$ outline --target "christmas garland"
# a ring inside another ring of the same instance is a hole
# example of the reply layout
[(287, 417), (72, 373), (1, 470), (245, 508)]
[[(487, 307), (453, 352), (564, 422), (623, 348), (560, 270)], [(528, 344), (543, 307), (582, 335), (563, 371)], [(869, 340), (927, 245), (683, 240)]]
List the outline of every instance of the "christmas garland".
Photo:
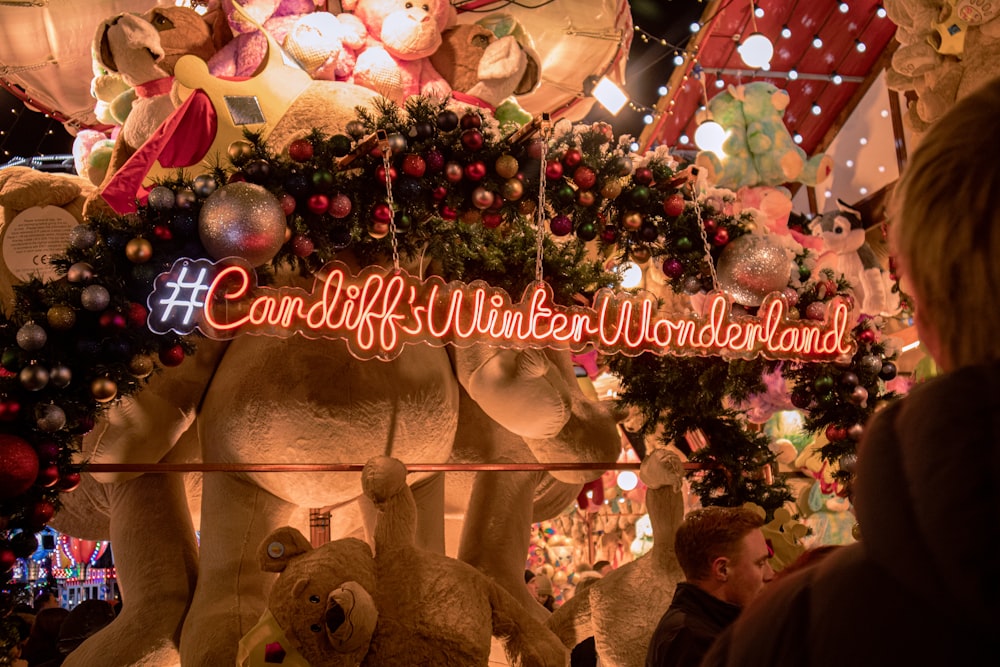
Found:
[[(715, 265), (727, 245), (753, 230), (753, 213), (728, 214), (725, 197), (695, 194), (683, 166), (664, 147), (640, 156), (629, 151), (631, 137), (615, 138), (609, 125), (536, 122), (523, 129), (503, 127), (481, 109), (457, 112), (438, 102), (413, 97), (403, 108), (387, 102), (358, 112), (343, 134), (328, 135), (316, 130), (290, 144), (285, 154), (276, 154), (258, 134), (229, 146), (229, 162), (199, 174), (180, 173), (154, 187), (134, 215), (94, 217), (74, 229), (64, 255), (54, 262), (62, 278), (49, 282), (33, 280), (17, 287), (14, 311), (0, 318), (0, 445), (5, 491), (0, 499), (0, 569), (35, 550), (34, 536), (59, 508), (59, 494), (78, 485), (81, 465), (73, 461), (82, 436), (114, 401), (139, 391), (161, 368), (180, 364), (195, 348), (195, 335), (155, 334), (146, 326), (146, 299), (157, 277), (179, 257), (209, 258), (202, 240), (204, 204), (229, 184), (248, 181), (272, 193), (287, 218), (286, 239), (271, 261), (256, 268), (262, 284), (284, 266), (308, 275), (348, 248), (362, 265), (421, 260), (446, 280), (484, 280), (517, 296), (536, 279), (537, 220), (545, 220), (541, 272), (560, 304), (578, 303), (599, 288), (620, 286), (617, 266), (653, 262), (667, 286), (679, 293), (696, 294), (716, 287)], [(717, 357), (688, 358), (646, 355), (605, 360), (621, 381), (620, 399), (642, 413), (644, 435), (663, 425), (662, 441), (677, 443), (705, 468), (695, 486), (705, 503), (757, 502), (771, 513), (790, 497), (784, 481), (762, 474), (775, 461), (764, 437), (749, 427), (735, 406), (762, 389), (761, 376), (779, 366), (770, 360), (733, 361)], [(877, 320), (865, 319), (853, 331), (858, 353), (840, 363), (783, 363), (782, 373), (793, 384), (792, 401), (807, 413), (807, 429), (824, 430), (831, 443), (822, 452), (830, 461), (850, 458), (864, 423), (894, 372)], [(812, 318), (834, 296), (850, 298), (849, 284), (810, 272), (808, 252), (798, 256), (799, 275), (784, 292), (794, 312)], [(691, 433), (701, 434), (705, 447), (688, 447)]]

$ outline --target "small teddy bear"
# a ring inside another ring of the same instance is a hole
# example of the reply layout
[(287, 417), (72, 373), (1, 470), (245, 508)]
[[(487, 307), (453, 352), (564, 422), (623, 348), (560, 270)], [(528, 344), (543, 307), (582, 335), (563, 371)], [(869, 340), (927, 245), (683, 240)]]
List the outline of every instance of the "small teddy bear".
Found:
[(314, 0), (222, 0), (222, 7), (233, 35), (231, 39), (207, 60), (210, 72), (217, 77), (248, 77), (254, 74), (261, 64), (268, 48), (267, 39), (262, 29), (271, 35), (278, 44), (282, 44), (290, 29), (302, 17), (315, 11)]
[(419, 4), (402, 0), (344, 0), (343, 9), (352, 13), (366, 26), (368, 33), (367, 44), (358, 56), (351, 79), (353, 83), (369, 88), (398, 104), (403, 104), (408, 97), (416, 95), (444, 98), (451, 92), (451, 88), (439, 72), (435, 70), (429, 58), (442, 45), (441, 33), (455, 20), (455, 11), (449, 0), (426, 0)]

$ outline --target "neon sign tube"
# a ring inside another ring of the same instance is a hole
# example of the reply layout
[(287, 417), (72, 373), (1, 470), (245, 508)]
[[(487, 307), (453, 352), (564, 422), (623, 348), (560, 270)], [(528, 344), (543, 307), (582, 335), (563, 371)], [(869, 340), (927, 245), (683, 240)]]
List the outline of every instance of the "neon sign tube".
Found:
[[(849, 307), (840, 299), (830, 301), (823, 321), (789, 319), (787, 303), (778, 292), (765, 298), (756, 316), (733, 316), (731, 298), (723, 292), (710, 293), (703, 312), (680, 317), (660, 311), (655, 295), (623, 293), (604, 288), (595, 294), (593, 307), (556, 305), (551, 289), (545, 282), (530, 285), (518, 303), (505, 292), (482, 281), (445, 283), (439, 276), (422, 279), (372, 265), (354, 275), (345, 263), (333, 262), (324, 267), (311, 292), (298, 287), (260, 287), (253, 269), (240, 259), (229, 259), (215, 264), (206, 260), (178, 260), (170, 272), (161, 275), (147, 301), (151, 313), (150, 326), (154, 331), (188, 333), (196, 327), (208, 337), (226, 339), (239, 334), (344, 339), (351, 353), (361, 359), (393, 359), (406, 344), (458, 345), (486, 344), (509, 348), (547, 347), (580, 351), (592, 346), (605, 353), (713, 356), (827, 361), (852, 355), (856, 345), (848, 339)], [(188, 278), (205, 265), (196, 281)], [(198, 309), (198, 316), (190, 318), (190, 310)]]

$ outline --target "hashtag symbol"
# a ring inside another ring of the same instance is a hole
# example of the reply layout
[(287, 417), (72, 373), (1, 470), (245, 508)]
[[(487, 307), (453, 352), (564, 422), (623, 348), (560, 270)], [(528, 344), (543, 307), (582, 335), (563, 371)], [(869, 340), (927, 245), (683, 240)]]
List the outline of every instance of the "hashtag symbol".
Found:
[(205, 283), (207, 272), (202, 266), (195, 280), (187, 281), (188, 271), (188, 266), (182, 267), (176, 280), (167, 282), (164, 287), (174, 290), (170, 295), (160, 299), (159, 304), (163, 307), (161, 311), (161, 318), (165, 321), (170, 320), (174, 308), (186, 309), (181, 321), (184, 326), (189, 325), (196, 309), (201, 309), (204, 305), (204, 301), (200, 297), (210, 288)]

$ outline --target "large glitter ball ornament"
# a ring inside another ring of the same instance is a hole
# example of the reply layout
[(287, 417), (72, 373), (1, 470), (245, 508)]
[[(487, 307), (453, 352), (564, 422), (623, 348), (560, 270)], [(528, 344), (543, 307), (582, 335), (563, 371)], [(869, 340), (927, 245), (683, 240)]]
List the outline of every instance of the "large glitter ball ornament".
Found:
[(47, 341), (47, 333), (43, 327), (30, 321), (18, 329), (16, 336), (17, 343), (20, 348), (27, 351), (35, 351), (44, 347)]
[(35, 449), (25, 440), (17, 436), (6, 434), (0, 434), (0, 498), (6, 499), (15, 497), (30, 489), (38, 474), (39, 462)]
[(87, 249), (93, 246), (97, 240), (97, 233), (93, 228), (85, 224), (79, 224), (70, 231), (69, 241), (71, 246), (77, 249)]
[(255, 267), (265, 264), (276, 255), (285, 241), (286, 219), (278, 199), (261, 186), (245, 182), (229, 183), (218, 189), (204, 202), (199, 219), (199, 238), (210, 256), (217, 260), (232, 256), (242, 257)]
[(753, 234), (746, 234), (729, 243), (720, 256), (717, 269), (719, 285), (732, 296), (735, 302), (745, 306), (755, 307), (761, 304), (765, 296), (772, 292), (781, 291), (788, 285), (791, 267), (791, 262), (783, 248), (764, 236)]
[(93, 312), (99, 312), (105, 309), (109, 305), (110, 299), (110, 295), (107, 289), (101, 285), (89, 285), (82, 290), (80, 297), (82, 306), (87, 310)]

